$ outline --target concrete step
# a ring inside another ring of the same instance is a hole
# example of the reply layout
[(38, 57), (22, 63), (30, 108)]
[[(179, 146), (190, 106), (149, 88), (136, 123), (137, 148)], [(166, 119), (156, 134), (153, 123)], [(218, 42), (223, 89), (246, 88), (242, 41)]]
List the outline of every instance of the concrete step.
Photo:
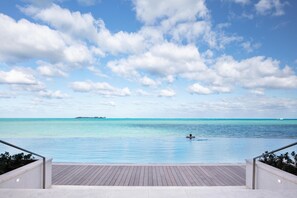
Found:
[(43, 190), (41, 189), (0, 189), (0, 198), (69, 198), (133, 198), (201, 198), (251, 198), (284, 198), (282, 197), (291, 198), (296, 198), (297, 189), (288, 191), (288, 190), (279, 191), (263, 190), (253, 190), (247, 189), (243, 186), (237, 187), (171, 187), (137, 187), (93, 186), (54, 186), (50, 189)]

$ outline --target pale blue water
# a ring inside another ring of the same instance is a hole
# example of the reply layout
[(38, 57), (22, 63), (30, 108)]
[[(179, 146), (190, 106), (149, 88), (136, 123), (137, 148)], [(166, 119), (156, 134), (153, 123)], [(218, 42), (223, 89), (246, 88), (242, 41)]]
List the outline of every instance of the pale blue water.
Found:
[[(0, 138), (4, 140), (49, 157), (53, 157), (54, 162), (79, 162), (102, 163), (225, 163), (244, 162), (245, 159), (254, 157), (267, 150), (271, 150), (297, 141), (297, 120), (255, 119), (0, 119)], [(4, 145), (0, 146), (0, 152), (7, 151), (15, 152)], [(192, 140), (185, 139), (185, 135), (191, 133), (197, 137)]]

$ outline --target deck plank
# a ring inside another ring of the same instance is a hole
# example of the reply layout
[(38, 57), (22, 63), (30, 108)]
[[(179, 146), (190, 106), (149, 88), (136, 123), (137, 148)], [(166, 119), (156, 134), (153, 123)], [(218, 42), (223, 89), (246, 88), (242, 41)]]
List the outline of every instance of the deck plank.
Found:
[(53, 185), (72, 185), (117, 186), (241, 186), (245, 185), (245, 166), (241, 165), (87, 165), (57, 164), (53, 164), (52, 177)]
[(92, 174), (89, 181), (88, 180), (88, 185), (95, 185), (97, 180), (99, 180), (97, 179), (103, 175), (105, 170), (106, 170), (106, 167), (104, 166), (100, 166), (102, 167), (97, 167), (99, 168), (95, 169), (93, 176)]

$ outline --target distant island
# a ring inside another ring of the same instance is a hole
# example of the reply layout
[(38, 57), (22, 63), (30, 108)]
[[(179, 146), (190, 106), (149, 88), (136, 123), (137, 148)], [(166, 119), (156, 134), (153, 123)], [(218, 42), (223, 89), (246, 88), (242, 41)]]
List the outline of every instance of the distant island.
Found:
[(75, 117), (75, 119), (106, 119), (106, 117), (100, 117), (94, 116), (96, 117)]

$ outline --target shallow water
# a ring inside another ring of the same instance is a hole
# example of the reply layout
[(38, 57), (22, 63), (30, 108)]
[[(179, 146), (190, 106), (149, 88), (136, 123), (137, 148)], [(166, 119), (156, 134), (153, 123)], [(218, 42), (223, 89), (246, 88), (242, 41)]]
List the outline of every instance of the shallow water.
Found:
[[(0, 138), (25, 148), (53, 158), (55, 162), (78, 162), (111, 163), (225, 163), (244, 162), (244, 159), (251, 158), (262, 153), (267, 150), (272, 150), (290, 143), (297, 141), (297, 120), (218, 119), (0, 119)], [(185, 135), (191, 133), (197, 137), (192, 140), (185, 139)], [(0, 151), (8, 150), (13, 151), (1, 145)]]

